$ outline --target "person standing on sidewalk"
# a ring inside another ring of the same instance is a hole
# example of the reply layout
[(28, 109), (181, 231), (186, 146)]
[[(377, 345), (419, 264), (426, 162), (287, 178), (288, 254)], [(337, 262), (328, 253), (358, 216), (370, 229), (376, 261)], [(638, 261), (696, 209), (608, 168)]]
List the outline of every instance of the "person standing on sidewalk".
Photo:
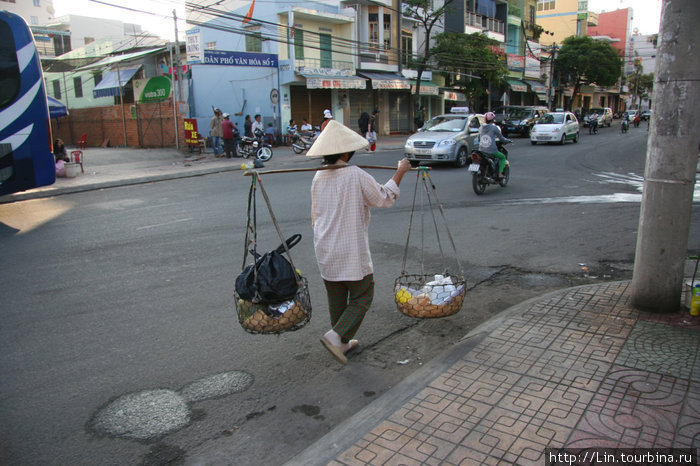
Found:
[(388, 208), (392, 206), (400, 194), (399, 185), (404, 175), (410, 168), (410, 162), (405, 158), (399, 161), (393, 177), (383, 185), (362, 169), (348, 164), (355, 151), (366, 148), (367, 140), (349, 128), (332, 119), (307, 153), (308, 158), (323, 158), (322, 164), (340, 168), (317, 171), (313, 179), (311, 188), (312, 208), (312, 226), (314, 234), (314, 248), (320, 272), (326, 288), (332, 328), (321, 339), (322, 344), (341, 364), (347, 364), (345, 353), (359, 345), (354, 338), (372, 302), (374, 290), (373, 265), (369, 248), (370, 207)]
[(322, 132), (328, 124), (333, 118), (333, 117), (330, 110), (325, 108), (324, 113), (324, 119), (321, 125), (320, 130)]
[(366, 138), (369, 143), (369, 151), (375, 151), (376, 147), (377, 133), (376, 135), (377, 115), (380, 111), (377, 109), (375, 109), (370, 117), (368, 124), (368, 129), (366, 134)]
[(235, 125), (229, 118), (228, 112), (223, 114), (222, 128), (223, 148), (227, 159), (233, 156), (237, 156), (235, 145), (235, 135), (234, 133)]
[(222, 128), (221, 124), (223, 120), (221, 110), (218, 108), (214, 108), (214, 115), (210, 121), (210, 135), (212, 139), (212, 145), (215, 157), (219, 157), (222, 156), (221, 142), (222, 134)]
[(252, 121), (250, 115), (246, 115), (245, 117), (244, 126), (244, 136), (249, 138), (253, 138), (252, 127)]

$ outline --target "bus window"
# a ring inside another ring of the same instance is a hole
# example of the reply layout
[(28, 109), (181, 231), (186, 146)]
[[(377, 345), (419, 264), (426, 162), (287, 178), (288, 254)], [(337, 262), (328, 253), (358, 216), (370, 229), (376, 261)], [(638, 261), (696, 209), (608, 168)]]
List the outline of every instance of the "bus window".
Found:
[(16, 192), (55, 183), (55, 160), (51, 150), (51, 132), (47, 101), (41, 65), (30, 29), (22, 18), (6, 11), (0, 11), (0, 195)]
[(0, 107), (4, 107), (6, 104), (14, 99), (19, 91), (20, 83), (20, 75), (12, 32), (9, 25), (4, 22), (0, 22)]

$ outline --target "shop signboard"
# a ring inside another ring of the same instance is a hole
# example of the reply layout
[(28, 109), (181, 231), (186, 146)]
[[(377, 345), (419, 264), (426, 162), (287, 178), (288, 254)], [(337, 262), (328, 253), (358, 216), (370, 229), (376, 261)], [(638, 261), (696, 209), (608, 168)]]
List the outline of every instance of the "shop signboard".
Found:
[(235, 51), (215, 50), (208, 49), (204, 51), (204, 63), (210, 65), (240, 66), (247, 67), (267, 67), (276, 68), (278, 65), (278, 55), (274, 54)]
[(204, 61), (203, 50), (201, 43), (201, 32), (199, 28), (192, 28), (186, 32), (186, 49), (187, 63), (192, 64), (202, 63)]
[(525, 57), (523, 56), (515, 55), (511, 54), (507, 54), (507, 67), (509, 71), (523, 72), (525, 68)]
[(185, 138), (185, 144), (190, 145), (196, 146), (199, 142), (198, 133), (197, 120), (193, 118), (185, 118), (184, 120)]
[(170, 77), (165, 76), (158, 76), (145, 79), (133, 80), (134, 95), (137, 102), (141, 103), (161, 101), (171, 98), (172, 89)]

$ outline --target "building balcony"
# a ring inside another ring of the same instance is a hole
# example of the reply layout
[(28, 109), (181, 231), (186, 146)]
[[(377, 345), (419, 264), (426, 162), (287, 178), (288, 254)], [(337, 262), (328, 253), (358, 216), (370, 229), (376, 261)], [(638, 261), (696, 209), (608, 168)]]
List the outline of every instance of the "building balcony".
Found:
[(378, 46), (379, 45), (361, 46), (359, 60), (361, 69), (388, 71), (398, 71), (398, 58), (397, 51)]
[(485, 33), (489, 37), (503, 42), (505, 38), (505, 27), (504, 22), (494, 18), (467, 11), (465, 14), (465, 33), (468, 34), (479, 32)]
[(355, 68), (354, 63), (350, 61), (332, 60), (328, 61), (320, 58), (306, 58), (298, 59), (298, 58), (294, 60), (293, 67), (295, 71), (300, 72), (303, 70), (307, 72), (310, 70), (336, 70), (340, 74), (344, 74), (351, 75), (355, 73)]

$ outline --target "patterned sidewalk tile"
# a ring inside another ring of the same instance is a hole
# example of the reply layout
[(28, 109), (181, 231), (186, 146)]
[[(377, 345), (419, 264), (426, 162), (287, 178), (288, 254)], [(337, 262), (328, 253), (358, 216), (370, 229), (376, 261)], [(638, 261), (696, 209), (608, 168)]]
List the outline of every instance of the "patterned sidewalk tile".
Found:
[(695, 329), (678, 327), (646, 321), (639, 321), (633, 330), (627, 342), (615, 362), (620, 365), (666, 374), (674, 375), (678, 377), (700, 381), (700, 372), (697, 368), (699, 362), (697, 357), (700, 346), (700, 331)]
[(674, 437), (679, 427), (683, 429), (687, 438), (698, 438), (700, 434), (700, 416), (698, 416), (697, 398), (693, 401), (690, 391), (689, 381), (676, 377), (618, 366), (614, 366), (601, 386), (572, 435), (566, 447), (583, 448), (598, 446), (657, 448), (670, 447), (674, 446)]
[(700, 356), (698, 330), (636, 320), (638, 313), (630, 306), (626, 283), (612, 283), (575, 289), (542, 302), (535, 302), (519, 315), (513, 315), (409, 401), (337, 458), (332, 464), (409, 465), (505, 464), (544, 465), (545, 448), (700, 447)]

